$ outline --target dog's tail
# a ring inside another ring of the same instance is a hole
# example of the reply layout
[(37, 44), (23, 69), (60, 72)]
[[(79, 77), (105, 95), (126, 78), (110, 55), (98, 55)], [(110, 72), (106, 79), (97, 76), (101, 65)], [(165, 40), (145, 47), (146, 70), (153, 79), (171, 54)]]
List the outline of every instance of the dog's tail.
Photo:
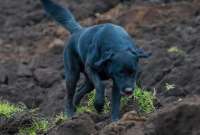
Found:
[(66, 28), (66, 29), (70, 31), (70, 33), (73, 33), (80, 30), (82, 27), (80, 25), (75, 19), (71, 12), (67, 9), (66, 9), (50, 0), (41, 0), (42, 3), (48, 15), (49, 15), (60, 24)]

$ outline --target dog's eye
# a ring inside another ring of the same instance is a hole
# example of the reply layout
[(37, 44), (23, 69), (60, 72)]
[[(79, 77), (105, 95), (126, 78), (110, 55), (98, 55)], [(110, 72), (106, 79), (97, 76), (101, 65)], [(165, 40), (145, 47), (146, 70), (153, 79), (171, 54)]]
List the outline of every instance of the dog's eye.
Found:
[(133, 76), (134, 75), (134, 71), (130, 70), (127, 70), (127, 75)]
[(124, 72), (124, 70), (119, 71), (120, 74), (123, 74)]

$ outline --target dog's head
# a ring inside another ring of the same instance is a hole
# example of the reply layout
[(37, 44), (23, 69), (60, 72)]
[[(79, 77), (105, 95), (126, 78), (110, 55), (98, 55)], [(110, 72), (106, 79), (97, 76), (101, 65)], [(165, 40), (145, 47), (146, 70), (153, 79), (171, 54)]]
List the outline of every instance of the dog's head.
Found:
[(140, 58), (147, 58), (152, 54), (144, 52), (142, 49), (133, 50), (129, 49), (128, 50), (118, 51), (120, 52), (115, 52), (109, 51), (105, 53), (103, 58), (99, 61), (95, 63), (97, 65), (95, 66), (100, 66), (105, 63), (107, 72), (112, 79), (114, 83), (115, 86), (119, 89), (121, 94), (123, 95), (127, 95), (127, 96), (131, 95), (135, 87), (136, 82), (140, 69), (138, 63)]

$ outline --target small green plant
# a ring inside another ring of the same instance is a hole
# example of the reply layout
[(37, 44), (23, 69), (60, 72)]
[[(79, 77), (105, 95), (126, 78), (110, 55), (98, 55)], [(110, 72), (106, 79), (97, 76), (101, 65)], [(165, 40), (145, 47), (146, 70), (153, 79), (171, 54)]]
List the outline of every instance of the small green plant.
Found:
[(92, 112), (92, 109), (87, 106), (85, 106), (79, 105), (77, 108), (77, 113), (90, 112)]
[(96, 110), (94, 108), (95, 94), (96, 93), (95, 90), (91, 92), (90, 92), (87, 97), (88, 101), (87, 106), (88, 106), (88, 110), (92, 111)]
[(108, 98), (105, 98), (104, 113), (106, 113), (110, 112), (111, 108), (110, 110), (110, 100), (109, 102)]
[[(154, 103), (155, 97), (152, 92), (147, 91), (140, 89), (142, 88), (136, 87), (133, 94), (132, 95), (127, 97), (128, 96), (123, 96), (121, 99), (121, 108), (122, 108), (129, 103), (128, 102), (134, 99), (135, 99), (139, 106), (141, 112), (148, 113), (153, 112), (155, 110)], [(78, 113), (87, 112), (94, 112), (95, 110), (93, 104), (94, 104), (95, 96), (95, 91), (93, 91), (87, 95), (87, 97), (88, 101), (86, 106), (81, 106), (81, 105), (77, 107), (77, 111)], [(110, 110), (110, 102), (107, 97), (105, 100), (104, 113), (108, 113)]]
[(18, 135), (37, 135), (36, 131), (34, 130), (36, 129), (30, 128), (22, 128), (21, 130), (20, 128)]
[[(19, 131), (18, 135), (37, 135), (39, 133), (46, 133), (50, 126), (50, 124), (48, 120), (42, 117), (33, 117), (33, 121), (31, 125), (22, 125), (22, 126), (19, 130)], [(13, 118), (16, 116), (14, 115), (21, 112), (25, 112), (30, 113), (31, 116), (35, 111), (36, 113), (37, 109), (27, 110), (27, 108), (23, 105), (21, 104), (15, 105), (5, 101), (0, 101), (0, 117), (4, 117), (8, 119)]]
[(88, 101), (86, 106), (84, 106), (80, 105), (76, 108), (78, 113), (87, 112), (93, 112), (95, 110), (93, 106), (94, 101), (95, 97), (95, 91), (90, 92), (87, 96), (87, 99)]
[(155, 109), (154, 105), (154, 101), (155, 97), (152, 92), (147, 91), (140, 89), (142, 88), (136, 87), (133, 94), (132, 95), (127, 97), (127, 96), (122, 97), (121, 102), (121, 106), (122, 108), (128, 104), (128, 102), (134, 99), (137, 103), (139, 106), (140, 111), (144, 113), (150, 113), (154, 111)]
[[(94, 112), (95, 110), (94, 105), (95, 95), (95, 91), (90, 92), (87, 96), (87, 99), (88, 101), (86, 106), (81, 106), (81, 105), (77, 107), (77, 111), (78, 113), (87, 112)], [(104, 113), (106, 113), (110, 111), (110, 103), (108, 99), (109, 98), (105, 98)]]
[(165, 86), (166, 91), (169, 91), (174, 89), (175, 88), (175, 84), (172, 84), (166, 83)]
[(47, 129), (48, 131), (50, 125), (48, 121), (48, 120), (43, 119), (41, 120), (35, 120), (31, 126), (27, 128), (21, 128), (19, 131), (19, 135), (37, 135), (39, 133), (43, 133), (47, 132)]
[(139, 106), (140, 111), (146, 113), (150, 113), (154, 111), (155, 110), (154, 103), (155, 97), (152, 92), (147, 91), (140, 89), (142, 88), (137, 87), (134, 91), (134, 98), (138, 104)]
[(62, 123), (68, 119), (67, 115), (66, 115), (62, 112), (56, 115), (53, 123), (55, 124), (53, 125), (57, 125)]
[(132, 96), (127, 96), (129, 97), (125, 96), (122, 97), (120, 103), (121, 101), (121, 108), (125, 107), (128, 103), (129, 101), (133, 99), (134, 95), (130, 95)]
[(172, 47), (168, 49), (169, 54), (170, 53), (174, 53), (180, 55), (185, 55), (185, 52), (179, 48), (177, 47)]
[(47, 132), (47, 131), (49, 127), (49, 121), (45, 119), (37, 121), (33, 124), (33, 125), (39, 133), (43, 133)]
[(15, 113), (22, 112), (23, 110), (24, 109), (19, 106), (11, 104), (10, 103), (1, 101), (0, 104), (0, 118), (1, 116), (4, 117), (9, 118), (13, 116)]

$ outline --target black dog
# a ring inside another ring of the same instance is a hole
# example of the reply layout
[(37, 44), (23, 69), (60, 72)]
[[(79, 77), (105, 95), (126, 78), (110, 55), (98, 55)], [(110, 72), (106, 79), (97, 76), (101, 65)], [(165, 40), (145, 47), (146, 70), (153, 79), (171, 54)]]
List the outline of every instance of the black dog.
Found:
[[(131, 38), (125, 30), (121, 27), (110, 23), (102, 24), (84, 28), (79, 25), (74, 18), (70, 11), (58, 5), (50, 0), (41, 0), (45, 9), (49, 15), (53, 18), (59, 23), (71, 32), (71, 37), (69, 41), (64, 50), (64, 62), (66, 79), (67, 95), (67, 99), (66, 112), (69, 117), (73, 116), (75, 112), (75, 106), (79, 104), (82, 97), (86, 94), (90, 92), (95, 88), (96, 92), (94, 105), (97, 111), (100, 112), (103, 110), (104, 102), (104, 98), (105, 88), (102, 81), (110, 78), (113, 80), (112, 103), (112, 120), (115, 121), (119, 119), (120, 105), (120, 101), (121, 95), (129, 95), (133, 92), (135, 84), (139, 70), (138, 64), (139, 58), (147, 58), (150, 54), (146, 53), (142, 50), (137, 48)], [(87, 80), (76, 92), (76, 84), (79, 79), (80, 72), (84, 73)]]

